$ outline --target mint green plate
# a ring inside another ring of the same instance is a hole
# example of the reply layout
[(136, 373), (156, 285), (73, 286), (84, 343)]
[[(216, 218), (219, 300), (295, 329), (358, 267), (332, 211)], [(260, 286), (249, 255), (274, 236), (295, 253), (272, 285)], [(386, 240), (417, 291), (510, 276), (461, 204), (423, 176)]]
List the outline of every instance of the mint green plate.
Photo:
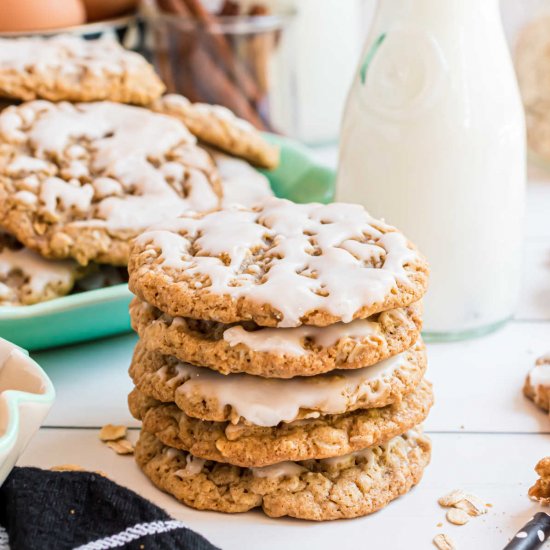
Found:
[[(125, 284), (112, 287), (74, 294), (31, 306), (17, 307), (0, 307), (0, 336), (28, 350), (43, 349), (100, 338), (130, 331), (130, 322), (128, 312), (128, 306), (132, 296)], [(308, 149), (296, 142), (276, 136), (268, 135), (269, 140), (280, 145), (282, 155), (281, 164), (275, 171), (265, 172), (276, 195), (299, 203), (310, 202), (318, 202), (327, 203), (333, 200), (335, 184), (335, 175), (332, 169), (314, 163)]]

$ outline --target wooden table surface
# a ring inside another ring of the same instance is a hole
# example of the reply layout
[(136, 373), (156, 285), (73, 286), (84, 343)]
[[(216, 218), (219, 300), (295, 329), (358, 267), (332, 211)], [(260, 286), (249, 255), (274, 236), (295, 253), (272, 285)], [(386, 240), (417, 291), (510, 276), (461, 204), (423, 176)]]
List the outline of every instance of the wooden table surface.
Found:
[[(539, 459), (550, 454), (550, 419), (522, 396), (522, 384), (536, 357), (550, 350), (550, 183), (535, 177), (529, 184), (523, 291), (520, 306), (514, 320), (501, 330), (488, 336), (464, 342), (429, 345), (429, 379), (434, 383), (437, 402), (425, 426), (433, 441), (433, 458), (422, 482), (417, 488), (382, 511), (367, 518), (319, 524), (289, 520), (272, 520), (257, 512), (231, 516), (190, 510), (154, 488), (138, 469), (131, 457), (117, 456), (98, 440), (98, 429), (106, 423), (123, 424), (137, 428), (127, 409), (126, 397), (131, 388), (127, 370), (136, 337), (130, 335), (33, 354), (50, 376), (57, 390), (57, 400), (45, 424), (20, 459), (19, 464), (46, 467), (68, 463), (106, 472), (111, 479), (134, 490), (159, 505), (225, 550), (311, 549), (320, 550), (368, 548), (390, 550), (431, 548), (431, 539), (439, 532), (447, 532), (456, 542), (459, 549), (499, 549), (540, 508), (527, 498), (527, 490), (535, 479), (533, 468)], [(437, 498), (456, 487), (470, 491), (492, 505), (488, 514), (471, 520), (466, 526), (458, 527), (445, 522), (445, 511), (438, 506)], [(333, 162), (334, 152), (328, 149), (321, 157)], [(137, 438), (137, 429), (131, 431), (131, 438)]]

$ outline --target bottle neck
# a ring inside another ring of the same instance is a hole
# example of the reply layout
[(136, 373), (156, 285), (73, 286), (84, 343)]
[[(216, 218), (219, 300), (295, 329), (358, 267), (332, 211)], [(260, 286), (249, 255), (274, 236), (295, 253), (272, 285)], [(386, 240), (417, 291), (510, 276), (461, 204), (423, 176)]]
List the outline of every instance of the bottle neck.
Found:
[(500, 23), (500, 5), (499, 0), (378, 0), (378, 4), (374, 23), (387, 26), (397, 21), (406, 21), (417, 25), (429, 27), (439, 27), (449, 25), (460, 25), (483, 21), (490, 22), (496, 20)]

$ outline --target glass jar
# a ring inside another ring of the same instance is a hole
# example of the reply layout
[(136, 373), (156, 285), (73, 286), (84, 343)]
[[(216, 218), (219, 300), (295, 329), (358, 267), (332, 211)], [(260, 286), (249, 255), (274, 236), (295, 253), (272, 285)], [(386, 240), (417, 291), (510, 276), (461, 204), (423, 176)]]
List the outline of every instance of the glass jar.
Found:
[(142, 11), (146, 24), (146, 47), (169, 92), (180, 93), (192, 101), (223, 105), (261, 130), (282, 133), (293, 133), (296, 107), (293, 93), (294, 71), (291, 30), (290, 26), (293, 16), (291, 10), (255, 15), (223, 15), (210, 17), (206, 22), (193, 17), (162, 11), (157, 0), (146, 0), (142, 5)]

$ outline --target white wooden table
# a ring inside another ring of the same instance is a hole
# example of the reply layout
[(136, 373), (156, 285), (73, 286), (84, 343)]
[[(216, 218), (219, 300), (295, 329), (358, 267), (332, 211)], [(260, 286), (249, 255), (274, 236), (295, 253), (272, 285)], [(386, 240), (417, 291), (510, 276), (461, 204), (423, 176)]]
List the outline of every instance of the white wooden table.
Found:
[[(98, 428), (107, 423), (122, 424), (137, 428), (138, 424), (127, 411), (126, 397), (131, 388), (127, 370), (136, 338), (131, 335), (35, 354), (35, 358), (49, 373), (57, 390), (57, 401), (46, 423), (20, 459), (19, 464), (43, 467), (72, 463), (94, 470), (103, 470), (113, 480), (132, 489), (156, 503), (225, 550), (312, 549), (356, 550), (362, 548), (393, 550), (430, 548), (433, 536), (442, 531), (452, 536), (460, 549), (500, 549), (539, 508), (526, 497), (528, 488), (536, 478), (532, 468), (540, 458), (550, 454), (550, 419), (520, 394), (524, 378), (537, 356), (550, 350), (550, 183), (536, 179), (530, 183), (525, 253), (523, 297), (515, 320), (498, 332), (483, 338), (459, 343), (429, 345), (430, 368), (429, 375), (435, 386), (437, 402), (425, 426), (433, 441), (433, 458), (422, 482), (412, 493), (395, 502), (382, 511), (367, 518), (319, 524), (289, 520), (272, 520), (258, 513), (229, 516), (190, 510), (154, 488), (140, 472), (131, 458), (116, 455), (98, 440)], [(493, 506), (487, 515), (472, 519), (468, 525), (459, 527), (446, 523), (444, 511), (437, 504), (438, 497), (455, 488), (471, 491)], [(329, 150), (323, 158), (335, 159)], [(137, 438), (137, 429), (131, 432), (131, 438)]]

